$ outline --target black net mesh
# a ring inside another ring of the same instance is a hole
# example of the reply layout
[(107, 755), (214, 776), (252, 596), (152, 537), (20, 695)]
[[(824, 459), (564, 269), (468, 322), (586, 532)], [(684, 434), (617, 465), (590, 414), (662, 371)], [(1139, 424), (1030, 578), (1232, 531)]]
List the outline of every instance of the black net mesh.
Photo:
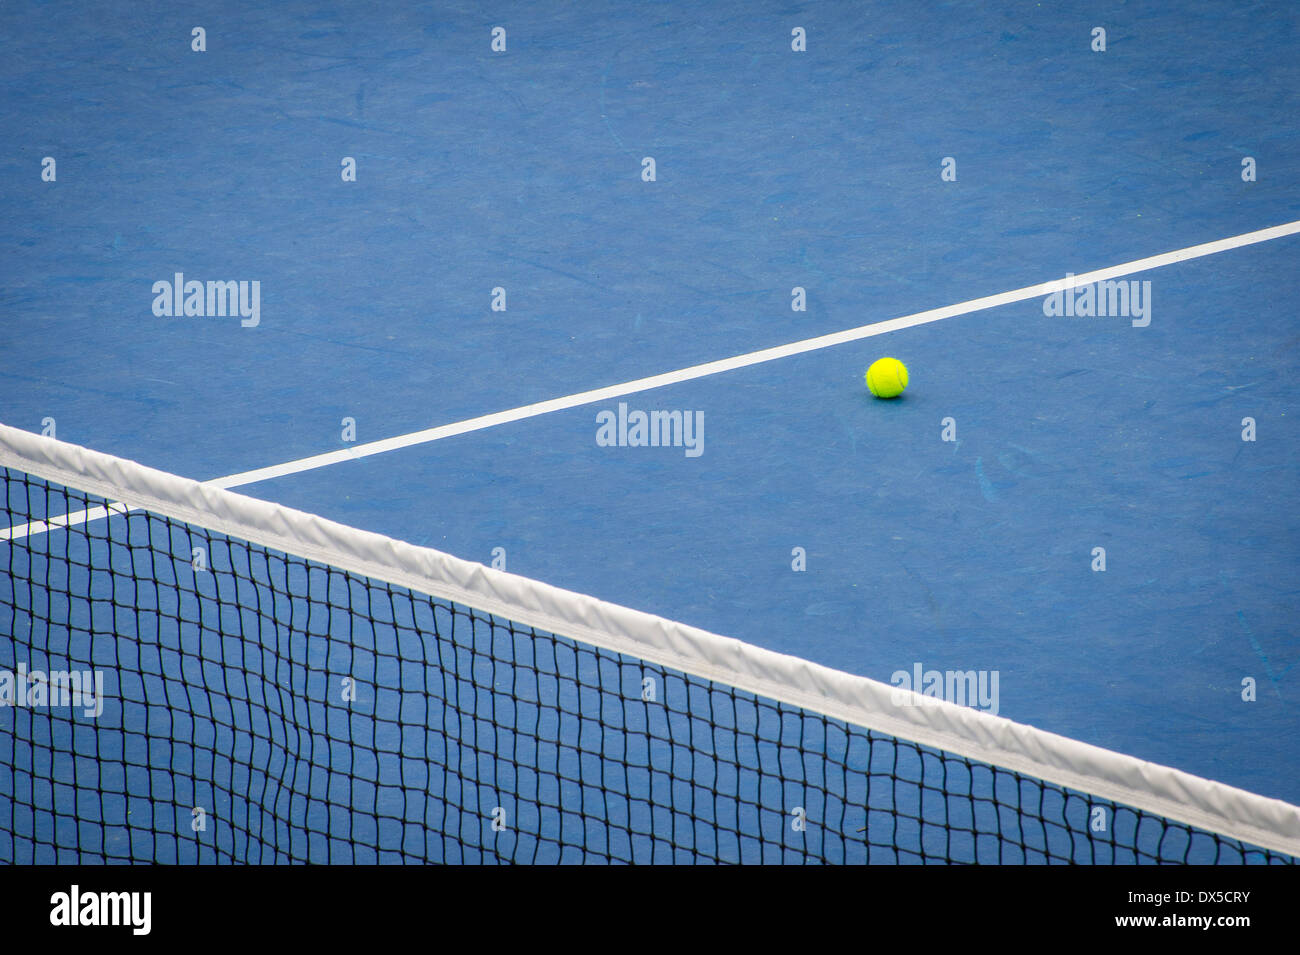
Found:
[[(1292, 862), (1290, 858), (1095, 798), (459, 606), (142, 511), (131, 511), (0, 541), (0, 628), (13, 637), (0, 645), (0, 861), (26, 863), (113, 862), (820, 862), (981, 863)], [(105, 502), (4, 468), (7, 527), (98, 506)]]

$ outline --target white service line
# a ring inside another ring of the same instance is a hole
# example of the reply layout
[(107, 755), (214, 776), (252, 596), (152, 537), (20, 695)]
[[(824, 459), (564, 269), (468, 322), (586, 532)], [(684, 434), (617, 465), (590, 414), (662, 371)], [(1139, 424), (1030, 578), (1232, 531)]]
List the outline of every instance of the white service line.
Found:
[(64, 527), (77, 526), (106, 517), (111, 513), (120, 514), (127, 514), (132, 508), (118, 502), (110, 502), (109, 504), (50, 518), (46, 521), (36, 521), (0, 530), (0, 540), (8, 540), (22, 538)]
[(1111, 267), (816, 337), (540, 402), (280, 464), (219, 478), (204, 483), (227, 489), (433, 441), (528, 418), (700, 378), (966, 314), (1047, 295), (1057, 291), (1111, 279), (1278, 238), (1300, 233), (1300, 219), (1289, 223), (1152, 256)]
[[(1077, 286), (1091, 284), (1300, 233), (1300, 219), (1288, 223), (1160, 254), (1089, 272), (863, 326), (536, 403), (279, 464), (208, 480), (205, 485), (228, 489), (426, 443), (503, 424), (704, 377), (1038, 297)], [(0, 541), (105, 517), (107, 512), (103, 507), (0, 530)], [(114, 510), (126, 510), (120, 505), (114, 505)]]

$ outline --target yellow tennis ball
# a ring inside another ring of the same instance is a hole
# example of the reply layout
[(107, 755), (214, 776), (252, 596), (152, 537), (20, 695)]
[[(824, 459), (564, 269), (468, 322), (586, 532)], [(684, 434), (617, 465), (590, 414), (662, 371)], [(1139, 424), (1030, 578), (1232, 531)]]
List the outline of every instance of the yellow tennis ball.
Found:
[(907, 368), (901, 361), (891, 357), (883, 357), (872, 363), (866, 372), (865, 379), (868, 388), (873, 395), (879, 398), (893, 398), (901, 394), (906, 388), (909, 380)]

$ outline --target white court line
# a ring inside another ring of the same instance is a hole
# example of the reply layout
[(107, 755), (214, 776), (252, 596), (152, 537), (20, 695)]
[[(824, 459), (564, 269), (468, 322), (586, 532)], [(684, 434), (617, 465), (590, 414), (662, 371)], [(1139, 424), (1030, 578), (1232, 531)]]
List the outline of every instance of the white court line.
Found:
[(133, 509), (118, 502), (111, 502), (106, 505), (49, 518), (48, 521), (36, 521), (0, 530), (0, 540), (7, 540), (21, 538), (40, 533), (44, 533), (57, 528), (76, 526), (107, 517), (110, 513), (125, 514)]
[(1090, 284), (1281, 237), (1300, 233), (1300, 219), (1286, 224), (1194, 246), (1094, 271), (893, 319), (613, 385), (431, 428), (205, 482), (227, 489), (459, 435), (557, 411), (679, 383), (995, 307), (1046, 295), (1075, 286)]
[[(1069, 288), (1096, 283), (1279, 238), (1300, 233), (1300, 219), (1288, 223), (1124, 263), (1110, 267), (863, 326), (557, 398), (321, 454), (205, 481), (205, 485), (229, 489), (443, 439), (537, 416), (726, 372), (1004, 305), (1044, 296)], [(78, 524), (105, 516), (101, 507), (45, 522), (36, 522), (0, 531), (0, 540), (42, 532), (54, 527)]]

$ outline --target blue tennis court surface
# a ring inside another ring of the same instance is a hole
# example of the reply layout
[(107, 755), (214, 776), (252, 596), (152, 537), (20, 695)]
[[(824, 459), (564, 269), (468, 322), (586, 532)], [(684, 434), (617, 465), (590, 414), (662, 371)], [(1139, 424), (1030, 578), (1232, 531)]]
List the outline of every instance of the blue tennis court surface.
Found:
[[(105, 11), (73, 3), (10, 3), (1, 16), (3, 263), (0, 273), (0, 421), (206, 481), (1098, 270), (1300, 220), (1300, 17), (1291, 3), (938, 4), (750, 3), (391, 5), (372, 11), (309, 3), (135, 4)], [(1291, 233), (1123, 275), (1132, 315), (1047, 315), (1042, 296), (558, 410), (241, 486), (246, 493), (522, 574), (882, 681), (915, 669), (996, 674), (998, 715), (1270, 796), (1299, 803), (1300, 437), (1300, 235)], [(620, 408), (703, 422), (694, 447), (602, 446), (597, 415)], [(258, 286), (255, 314), (157, 315), (175, 275)], [(892, 403), (868, 395), (862, 371), (882, 354), (907, 362), (912, 384)]]

